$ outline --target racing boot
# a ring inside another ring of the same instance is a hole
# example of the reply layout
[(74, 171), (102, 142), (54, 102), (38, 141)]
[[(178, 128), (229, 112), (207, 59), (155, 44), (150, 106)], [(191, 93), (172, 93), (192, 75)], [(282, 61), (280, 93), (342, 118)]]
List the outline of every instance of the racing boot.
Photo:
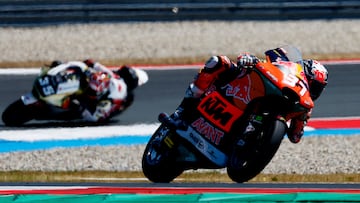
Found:
[(180, 104), (176, 110), (171, 116), (173, 119), (178, 120), (178, 119), (183, 120), (184, 118), (188, 118), (191, 114), (196, 108), (200, 101), (200, 98), (203, 93), (203, 91), (198, 88), (193, 83), (191, 84), (190, 84), (186, 90), (185, 95), (183, 99)]
[(166, 113), (163, 112), (158, 115), (158, 119), (159, 121), (172, 129), (179, 129), (186, 130), (187, 128), (185, 123), (181, 120), (175, 120), (170, 116)]
[(190, 115), (191, 115), (192, 110), (194, 110), (197, 106), (200, 100), (201, 99), (189, 97), (185, 97), (180, 104), (173, 114), (172, 113), (171, 117), (176, 120), (186, 118)]
[(190, 118), (189, 117), (196, 108), (200, 101), (200, 97), (203, 92), (199, 89), (192, 83), (188, 87), (185, 93), (185, 95), (183, 99), (178, 107), (175, 111), (175, 112), (168, 116), (164, 113), (161, 113), (158, 118), (159, 121), (163, 123), (164, 122), (171, 126), (183, 127), (187, 126), (185, 122), (186, 118)]
[(174, 113), (169, 116), (165, 113), (163, 113), (159, 114), (158, 119), (160, 122), (165, 123), (168, 125), (176, 128), (185, 129), (187, 128), (184, 119), (188, 118), (188, 116), (190, 116), (193, 109), (196, 108), (197, 105), (199, 101), (199, 99), (195, 98), (184, 98), (180, 105), (179, 106), (175, 111)]
[(174, 118), (177, 119), (186, 120), (190, 118), (196, 110), (200, 102), (200, 98), (192, 97), (184, 97), (182, 101), (176, 110), (173, 114)]

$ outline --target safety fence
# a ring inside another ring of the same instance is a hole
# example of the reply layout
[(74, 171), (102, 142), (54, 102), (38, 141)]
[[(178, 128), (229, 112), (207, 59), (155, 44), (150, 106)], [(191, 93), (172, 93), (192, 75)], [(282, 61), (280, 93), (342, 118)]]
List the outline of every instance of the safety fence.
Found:
[(311, 19), (357, 18), (360, 18), (360, 1), (343, 0), (311, 1), (295, 1), (273, 0), (269, 1), (261, 0), (235, 0), (231, 1), (199, 0), (166, 0), (168, 1), (126, 0), (119, 1), (111, 0), (79, 0), (75, 1), (69, 0), (0, 0), (0, 26), (15, 25), (42, 25), (66, 23), (117, 22), (142, 21), (166, 21), (189, 20), (268, 20)]

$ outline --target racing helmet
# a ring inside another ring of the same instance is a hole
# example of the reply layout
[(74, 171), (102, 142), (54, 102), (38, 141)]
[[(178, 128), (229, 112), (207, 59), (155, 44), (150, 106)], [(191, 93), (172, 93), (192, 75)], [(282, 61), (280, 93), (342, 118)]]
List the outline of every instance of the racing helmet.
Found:
[(91, 72), (89, 76), (89, 86), (91, 90), (93, 90), (96, 95), (101, 95), (103, 94), (109, 89), (110, 81), (111, 76), (108, 73), (104, 72)]
[(94, 67), (95, 62), (94, 61), (93, 59), (87, 59), (82, 62), (84, 63), (89, 67)]
[(304, 60), (304, 70), (306, 77), (308, 81), (310, 94), (312, 99), (315, 101), (321, 94), (324, 88), (326, 87), (328, 78), (328, 72), (326, 68), (316, 60)]
[(63, 64), (63, 62), (59, 60), (54, 60), (54, 62), (53, 60), (49, 66), (51, 68), (53, 68), (62, 64)]
[(135, 89), (138, 85), (139, 78), (134, 69), (128, 66), (122, 66), (117, 72), (117, 73), (125, 82), (127, 86), (127, 89), (129, 92)]

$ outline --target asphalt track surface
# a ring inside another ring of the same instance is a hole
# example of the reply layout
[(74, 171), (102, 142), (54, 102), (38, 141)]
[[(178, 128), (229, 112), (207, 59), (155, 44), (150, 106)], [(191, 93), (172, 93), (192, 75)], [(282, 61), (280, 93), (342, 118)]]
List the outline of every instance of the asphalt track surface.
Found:
[[(149, 76), (149, 82), (136, 90), (136, 97), (132, 107), (118, 117), (115, 117), (110, 125), (123, 125), (139, 123), (152, 123), (157, 121), (157, 116), (159, 112), (166, 112), (171, 113), (177, 106), (180, 102), (187, 86), (197, 72), (197, 69), (182, 69), (180, 70), (146, 70)], [(329, 84), (320, 99), (316, 102), (316, 106), (313, 112), (313, 117), (340, 117), (359, 116), (360, 108), (360, 96), (359, 92), (360, 84), (360, 69), (359, 64), (340, 64), (338, 65), (327, 65), (329, 72)], [(232, 188), (246, 187), (255, 188), (328, 188), (344, 190), (355, 189), (356, 194), (360, 192), (360, 184), (258, 184), (253, 184), (249, 183), (239, 184), (198, 184), (192, 185), (171, 183), (173, 184), (152, 184), (148, 183), (140, 184), (131, 184), (125, 183), (114, 184), (94, 183), (90, 186), (115, 187), (143, 187), (147, 188), (168, 187), (178, 187), (207, 188), (211, 187)], [(0, 91), (1, 97), (0, 108), (0, 112), (3, 112), (7, 105), (19, 98), (20, 95), (30, 90), (34, 79), (36, 75), (0, 75)], [(45, 128), (53, 126), (66, 125), (70, 123), (63, 124), (48, 122), (42, 123), (32, 122), (24, 126), (34, 128)], [(10, 186), (14, 187), (23, 186), (54, 186), (54, 183), (17, 183), (13, 184), (9, 183), (5, 183), (0, 186)], [(0, 126), (0, 130), (8, 129), (1, 121)], [(82, 185), (80, 184), (70, 184), (73, 185)], [(71, 185), (62, 185), (66, 187)]]
[[(180, 102), (188, 85), (192, 80), (198, 69), (155, 70), (146, 70), (149, 76), (149, 80), (147, 84), (138, 88), (135, 92), (135, 101), (131, 107), (122, 114), (114, 118), (109, 125), (124, 125), (140, 123), (152, 123), (157, 122), (157, 117), (160, 112), (165, 112), (169, 113), (173, 112)], [(312, 116), (313, 118), (334, 117), (347, 117), (360, 116), (360, 90), (360, 64), (340, 64), (338, 65), (327, 65), (329, 72), (329, 83), (322, 95), (315, 103)], [(0, 104), (0, 112), (3, 112), (7, 105), (19, 98), (23, 94), (30, 91), (35, 75), (0, 75), (0, 93), (1, 97)], [(42, 122), (30, 122), (23, 127), (34, 127), (39, 128), (63, 125), (73, 125), (68, 123), (61, 124), (57, 123), (40, 121)], [(0, 129), (8, 129), (4, 125), (0, 120)]]

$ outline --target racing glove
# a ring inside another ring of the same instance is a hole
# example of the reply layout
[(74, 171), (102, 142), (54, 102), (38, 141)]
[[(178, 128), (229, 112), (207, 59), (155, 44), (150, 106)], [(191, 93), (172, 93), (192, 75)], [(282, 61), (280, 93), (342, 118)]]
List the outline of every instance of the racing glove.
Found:
[(259, 59), (255, 56), (249, 53), (244, 52), (246, 53), (241, 53), (237, 58), (237, 64), (238, 68), (252, 69), (259, 61)]
[(96, 107), (95, 111), (92, 113), (87, 109), (86, 109), (82, 112), (82, 116), (84, 120), (91, 122), (105, 121), (103, 120), (105, 120), (110, 116), (112, 108), (112, 104), (111, 101), (107, 100), (101, 100)]

